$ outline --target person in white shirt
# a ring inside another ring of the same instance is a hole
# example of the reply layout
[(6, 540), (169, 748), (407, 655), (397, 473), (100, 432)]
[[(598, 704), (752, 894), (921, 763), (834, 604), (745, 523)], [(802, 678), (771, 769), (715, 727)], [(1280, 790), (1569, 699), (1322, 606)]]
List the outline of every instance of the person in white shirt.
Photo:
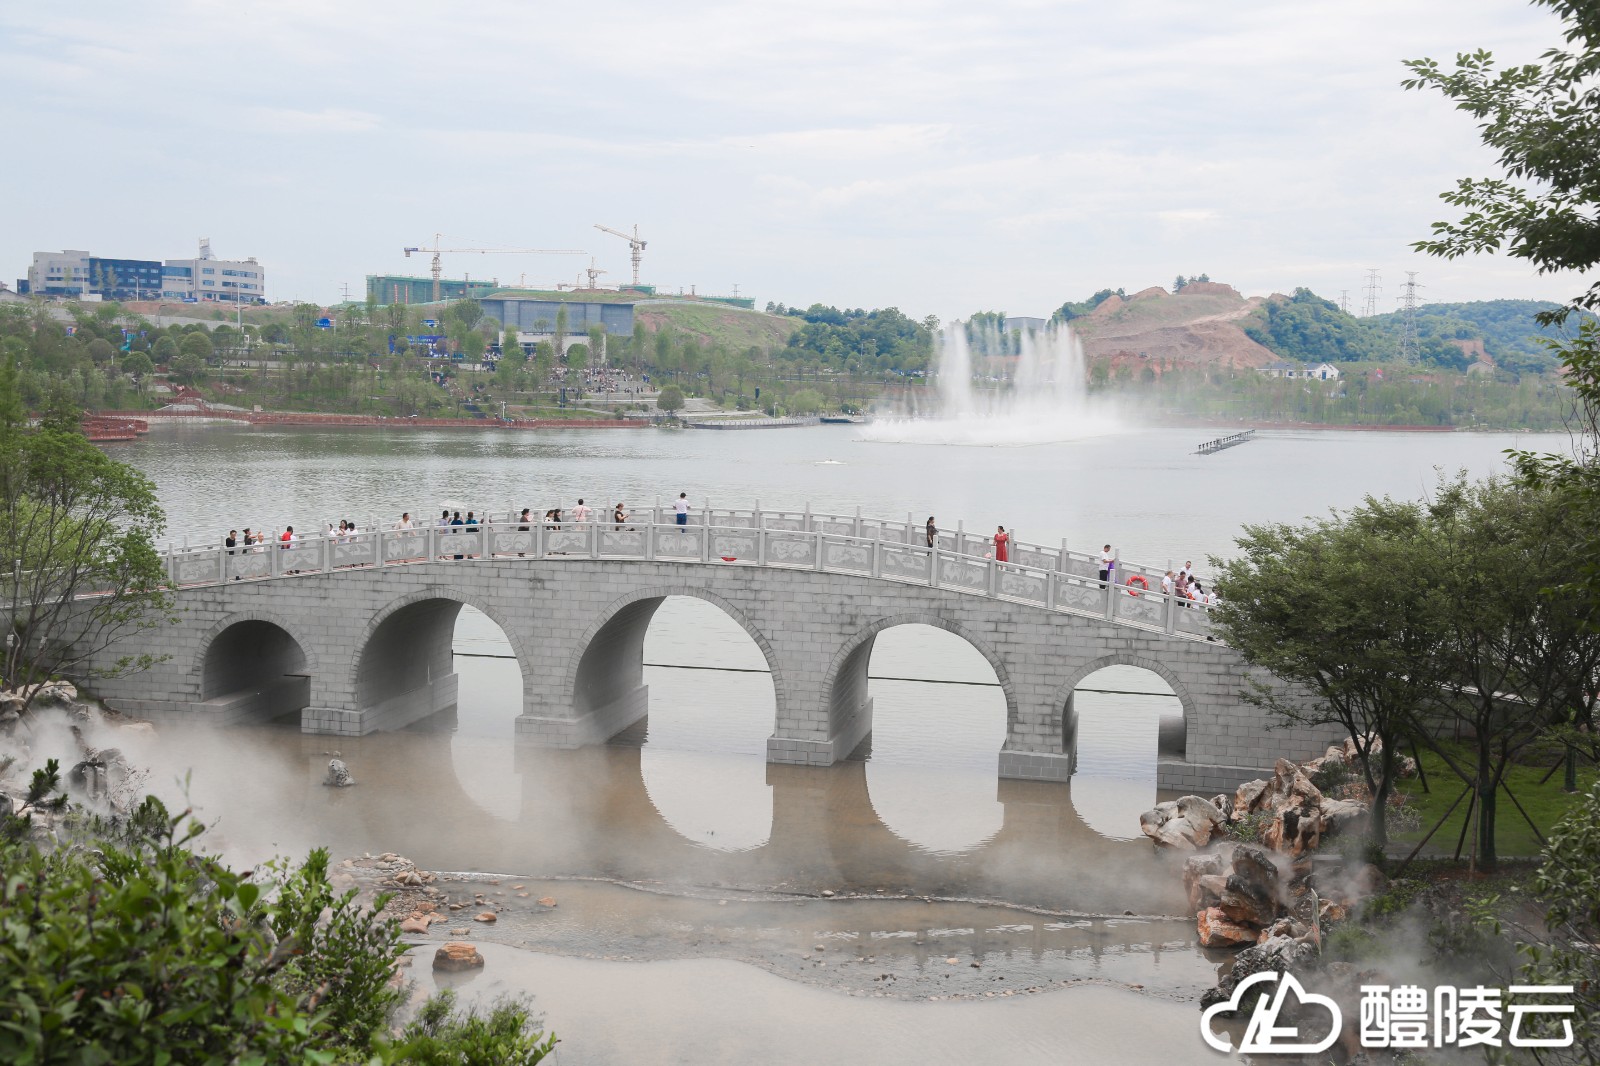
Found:
[(411, 530), (413, 526), (411, 517), (408, 512), (402, 514), (401, 518), (396, 528), (402, 530)]
[(584, 500), (580, 498), (574, 510), (574, 520), (580, 524), (586, 524), (590, 521), (592, 513), (592, 509), (585, 504)]
[(689, 513), (689, 505), (686, 494), (681, 492), (679, 498), (674, 502), (675, 520), (677, 525), (686, 527)]
[(1112, 571), (1115, 567), (1115, 556), (1109, 543), (1104, 546), (1101, 558), (1101, 568), (1099, 572), (1099, 579), (1103, 585), (1110, 582)]
[(1170, 596), (1173, 590), (1174, 584), (1174, 571), (1168, 570), (1163, 577), (1161, 581), (1161, 587), (1163, 595)]

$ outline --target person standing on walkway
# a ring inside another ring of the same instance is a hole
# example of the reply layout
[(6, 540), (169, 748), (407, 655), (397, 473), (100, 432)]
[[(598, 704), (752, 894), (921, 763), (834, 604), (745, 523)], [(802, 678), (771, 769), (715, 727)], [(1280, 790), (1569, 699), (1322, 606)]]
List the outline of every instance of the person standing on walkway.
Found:
[(402, 530), (409, 530), (413, 529), (413, 523), (409, 511), (402, 514), (400, 521), (397, 525), (397, 529)]
[(581, 525), (587, 524), (591, 521), (592, 509), (587, 506), (581, 497), (574, 509), (574, 521)]
[(225, 540), (226, 553), (230, 556), (236, 554), (237, 534), (237, 530), (230, 530)]
[(997, 562), (1009, 562), (1009, 546), (1010, 538), (1003, 525), (999, 525), (993, 539), (994, 545), (994, 557)]
[(938, 530), (935, 524), (935, 517), (930, 515), (927, 520), (926, 525), (926, 545), (930, 548), (934, 548), (938, 535)]
[(1104, 545), (1101, 557), (1101, 567), (1099, 573), (1099, 579), (1102, 585), (1106, 585), (1111, 581), (1112, 573), (1115, 567), (1115, 557), (1111, 545), (1108, 543)]
[(689, 503), (685, 492), (681, 492), (674, 504), (675, 519), (676, 525), (683, 526), (688, 525), (689, 507)]

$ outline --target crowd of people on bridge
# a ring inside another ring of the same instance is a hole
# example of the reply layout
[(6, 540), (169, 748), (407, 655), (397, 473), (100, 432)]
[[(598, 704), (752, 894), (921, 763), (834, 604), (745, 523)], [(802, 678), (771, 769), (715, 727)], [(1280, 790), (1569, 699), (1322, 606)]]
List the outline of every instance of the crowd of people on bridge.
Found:
[[(556, 505), (540, 512), (530, 506), (508, 513), (506, 519), (495, 523), (487, 512), (446, 505), (435, 520), (414, 520), (410, 512), (403, 513), (397, 521), (385, 527), (385, 531), (418, 531), (431, 526), (442, 533), (472, 532), (487, 525), (527, 533), (540, 524), (555, 531), (567, 527), (609, 526), (614, 531), (634, 530), (636, 517), (622, 500), (608, 508), (596, 509), (580, 497), (574, 506)], [(1217, 592), (1204, 586), (1191, 559), (1178, 568), (1167, 570), (1159, 581), (1159, 594), (1175, 598), (1183, 607), (1218, 604)], [(270, 534), (261, 529), (229, 530), (223, 544), (227, 554), (260, 553), (271, 543), (287, 549), (303, 541), (292, 525)], [(1098, 580), (1103, 587), (1123, 587), (1131, 597), (1158, 590), (1149, 588), (1150, 580), (1140, 573), (1124, 573), (1117, 554), (1108, 542), (1099, 556)], [(983, 557), (1003, 564), (1013, 560), (1013, 534), (999, 524), (991, 536), (962, 534), (962, 554), (978, 554), (967, 549), (969, 545), (981, 551)], [(362, 531), (352, 519), (327, 522), (325, 540), (337, 544), (355, 542)], [(689, 524), (691, 507), (687, 493), (681, 491), (671, 505), (672, 522), (681, 527)], [(924, 544), (931, 549), (940, 544), (940, 533), (935, 516), (929, 515), (924, 526)], [(443, 555), (450, 559), (478, 558), (476, 553)], [(653, 511), (645, 521), (655, 521)]]

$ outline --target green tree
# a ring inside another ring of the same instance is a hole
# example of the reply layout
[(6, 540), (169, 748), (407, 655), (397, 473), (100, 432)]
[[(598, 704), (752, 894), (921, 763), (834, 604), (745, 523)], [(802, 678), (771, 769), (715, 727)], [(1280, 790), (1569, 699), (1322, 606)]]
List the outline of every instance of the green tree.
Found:
[(570, 370), (580, 372), (588, 368), (590, 357), (590, 349), (582, 343), (575, 343), (568, 348), (566, 354), (566, 363)]
[(557, 351), (565, 351), (564, 341), (569, 329), (570, 320), (568, 307), (563, 302), (558, 308), (554, 326), (554, 343)]
[(172, 376), (181, 383), (188, 385), (194, 385), (203, 381), (206, 375), (206, 364), (203, 358), (193, 352), (185, 351), (171, 365)]
[(132, 378), (138, 391), (143, 394), (147, 379), (154, 369), (151, 359), (146, 353), (136, 351), (128, 354), (121, 359), (121, 369)]
[[(3, 682), (13, 690), (64, 675), (80, 676), (88, 662), (131, 632), (167, 623), (171, 606), (163, 563), (153, 544), (165, 524), (152, 482), (91, 444), (79, 429), (79, 412), (62, 402), (54, 402), (36, 428), (28, 428), (12, 367), (0, 365), (0, 558), (11, 560), (10, 603), (17, 604), (4, 650)], [(104, 672), (106, 676), (150, 666), (152, 659), (124, 657)]]
[(196, 356), (203, 362), (209, 360), (214, 355), (214, 348), (210, 338), (204, 330), (196, 330), (185, 335), (179, 347), (182, 354)]
[(177, 342), (169, 335), (164, 335), (156, 341), (153, 350), (154, 358), (157, 363), (164, 364), (170, 364), (181, 353)]
[(1237, 542), (1243, 554), (1226, 562), (1214, 559), (1221, 602), (1211, 613), (1219, 636), (1249, 662), (1298, 687), (1313, 698), (1258, 682), (1244, 698), (1300, 725), (1338, 724), (1355, 744), (1360, 769), (1372, 796), (1370, 835), (1379, 846), (1387, 842), (1385, 815), (1397, 771), (1400, 742), (1417, 728), (1418, 717), (1442, 683), (1435, 653), (1443, 639), (1443, 613), (1425, 585), (1402, 578), (1431, 566), (1428, 515), (1419, 504), (1369, 499), (1357, 509), (1303, 525), (1279, 524), (1247, 525)]
[(1507, 766), (1554, 725), (1564, 721), (1575, 699), (1592, 711), (1600, 674), (1600, 603), (1562, 582), (1583, 562), (1583, 540), (1593, 535), (1559, 492), (1505, 479), (1470, 483), (1462, 477), (1443, 484), (1429, 503), (1431, 566), (1408, 572), (1413, 584), (1430, 589), (1429, 599), (1440, 608), (1445, 634), (1434, 656), (1442, 681), (1431, 712), (1463, 725), (1471, 744), (1473, 764), (1464, 766), (1432, 730), (1420, 735), (1476, 793), (1478, 857), (1486, 870), (1497, 867), (1496, 839), (1497, 800)]
[(586, 331), (588, 338), (591, 356), (596, 366), (603, 366), (607, 364), (607, 338), (605, 328), (598, 324), (591, 324)]
[(685, 399), (683, 392), (677, 385), (669, 385), (660, 390), (656, 402), (657, 408), (669, 414), (673, 414), (684, 407)]
[(812, 414), (822, 410), (826, 402), (824, 397), (817, 389), (805, 388), (796, 391), (788, 397), (785, 406), (792, 414)]
[(540, 341), (535, 344), (533, 356), (534, 370), (537, 381), (536, 387), (541, 388), (547, 387), (551, 376), (554, 370), (556, 356), (554, 345), (548, 341)]
[[(1477, 120), (1483, 144), (1496, 152), (1503, 177), (1463, 179), (1440, 197), (1463, 212), (1459, 220), (1434, 223), (1432, 238), (1415, 244), (1420, 251), (1447, 258), (1501, 250), (1532, 263), (1542, 272), (1561, 270), (1590, 271), (1600, 263), (1600, 171), (1592, 163), (1600, 154), (1600, 12), (1588, 0), (1534, 0), (1562, 18), (1564, 46), (1550, 49), (1536, 63), (1498, 69), (1491, 53), (1483, 50), (1458, 56), (1454, 68), (1447, 71), (1433, 58), (1408, 61), (1412, 76), (1402, 83), (1408, 89), (1437, 91)], [(1555, 486), (1586, 529), (1584, 557), (1571, 577), (1584, 585), (1590, 599), (1600, 603), (1600, 327), (1587, 319), (1574, 334), (1552, 345), (1566, 369), (1566, 381), (1579, 396), (1581, 445), (1576, 456), (1524, 453), (1517, 456), (1520, 475), (1535, 483)], [(1538, 314), (1541, 324), (1564, 323), (1575, 310), (1600, 308), (1600, 280), (1562, 307)]]
[(111, 343), (102, 338), (96, 338), (88, 344), (87, 353), (97, 366), (107, 364), (115, 357), (116, 349)]

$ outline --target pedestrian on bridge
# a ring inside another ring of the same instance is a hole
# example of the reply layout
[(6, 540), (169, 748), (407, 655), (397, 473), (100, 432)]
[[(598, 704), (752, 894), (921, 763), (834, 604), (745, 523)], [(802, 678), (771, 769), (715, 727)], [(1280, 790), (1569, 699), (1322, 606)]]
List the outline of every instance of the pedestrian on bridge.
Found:
[(993, 539), (994, 547), (994, 557), (997, 562), (1009, 562), (1009, 544), (1010, 538), (1003, 525), (999, 525)]
[(926, 525), (926, 545), (930, 548), (934, 548), (938, 535), (938, 530), (935, 524), (935, 517), (930, 515), (927, 520)]
[(674, 502), (675, 520), (676, 524), (680, 526), (686, 526), (688, 523), (689, 509), (689, 503), (685, 492), (680, 492), (678, 499)]
[(1099, 572), (1099, 579), (1103, 587), (1111, 581), (1112, 572), (1115, 568), (1115, 557), (1110, 543), (1104, 545), (1101, 557), (1101, 568)]
[(230, 556), (236, 554), (237, 534), (237, 530), (230, 530), (225, 540), (226, 553)]
[(574, 509), (574, 521), (581, 525), (587, 524), (591, 521), (592, 509), (586, 505), (583, 499), (579, 498)]

